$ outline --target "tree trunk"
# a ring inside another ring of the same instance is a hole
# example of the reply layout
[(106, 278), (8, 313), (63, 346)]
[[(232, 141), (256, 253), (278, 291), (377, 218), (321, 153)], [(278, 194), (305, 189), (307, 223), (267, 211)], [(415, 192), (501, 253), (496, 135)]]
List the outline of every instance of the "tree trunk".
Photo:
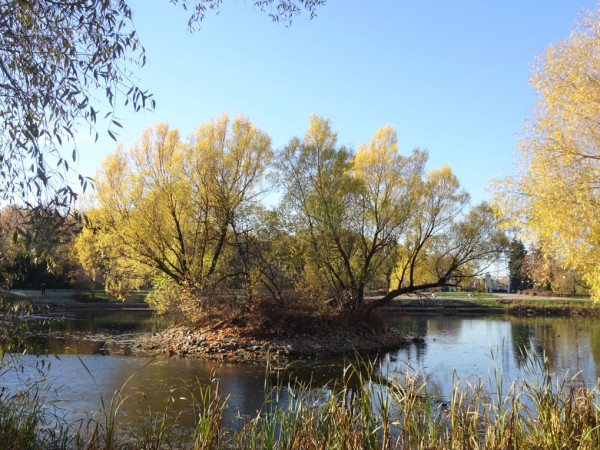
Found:
[(413, 286), (408, 286), (392, 290), (382, 297), (364, 304), (363, 307), (364, 312), (369, 313), (377, 308), (382, 307), (388, 304), (393, 300), (401, 295), (415, 293), (425, 290), (440, 287), (454, 285), (444, 281), (437, 281), (439, 282)]

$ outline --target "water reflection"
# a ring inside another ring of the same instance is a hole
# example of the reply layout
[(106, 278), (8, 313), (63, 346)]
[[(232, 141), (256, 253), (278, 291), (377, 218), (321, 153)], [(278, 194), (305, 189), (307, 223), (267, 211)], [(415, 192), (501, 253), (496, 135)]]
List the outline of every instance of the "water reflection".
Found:
[(150, 333), (160, 331), (168, 326), (168, 322), (164, 319), (155, 315), (151, 310), (129, 310), (107, 311), (83, 311), (46, 321), (36, 326), (39, 333), (28, 341), (32, 353), (73, 354), (132, 355), (132, 340), (142, 333)]
[(412, 336), (421, 337), (423, 341), (417, 339), (407, 347), (388, 353), (385, 358), (384, 370), (390, 376), (410, 370), (417, 372), (427, 379), (431, 394), (447, 398), (451, 391), (453, 379), (457, 377), (463, 386), (481, 379), (487, 384), (490, 390), (495, 386), (495, 378), (501, 373), (505, 381), (539, 374), (546, 356), (550, 371), (558, 377), (572, 376), (579, 373), (578, 381), (591, 385), (597, 383), (596, 370), (600, 346), (600, 323), (591, 319), (542, 318), (481, 318), (450, 316), (427, 316), (421, 317), (399, 316), (390, 319), (390, 325)]
[[(119, 408), (119, 419), (123, 426), (137, 426), (149, 417), (148, 411), (160, 412), (165, 410), (165, 400), (171, 398), (175, 401), (173, 411), (182, 426), (191, 426), (194, 422), (193, 397), (199, 398), (198, 386), (206, 387), (214, 377), (219, 380), (219, 387), (224, 398), (228, 398), (225, 419), (230, 425), (236, 425), (240, 414), (254, 415), (261, 406), (265, 395), (265, 372), (263, 366), (246, 364), (219, 364), (202, 360), (157, 358), (152, 360), (134, 357), (93, 355), (61, 355), (56, 357), (47, 357), (51, 367), (47, 372), (47, 381), (57, 391), (55, 400), (53, 390), (49, 391), (48, 401), (58, 400), (58, 406), (65, 410), (69, 421), (97, 419), (102, 398), (105, 405), (109, 406), (115, 393), (119, 392), (126, 399)], [(22, 386), (25, 376), (16, 372), (8, 372), (0, 378), (2, 387), (14, 388)], [(34, 369), (36, 358), (29, 356), (21, 359), (24, 368), (34, 380), (40, 377)]]
[(527, 354), (535, 354), (539, 360), (545, 354), (551, 371), (558, 374), (575, 374), (581, 371), (584, 379), (593, 384), (596, 380), (596, 368), (599, 362), (598, 358), (600, 346), (600, 327), (596, 320), (590, 319), (543, 318), (531, 318), (527, 319), (515, 319), (511, 321), (513, 328), (512, 332), (513, 336), (515, 358), (519, 364), (525, 363)]

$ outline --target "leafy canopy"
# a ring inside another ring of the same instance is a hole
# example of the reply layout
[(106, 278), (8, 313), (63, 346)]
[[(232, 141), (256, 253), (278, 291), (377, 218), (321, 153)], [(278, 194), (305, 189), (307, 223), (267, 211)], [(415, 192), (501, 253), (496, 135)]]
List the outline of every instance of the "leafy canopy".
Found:
[[(66, 1), (44, 0), (8, 0), (1, 3), (0, 12), (0, 199), (34, 205), (43, 203), (58, 206), (67, 206), (76, 193), (66, 178), (70, 164), (77, 159), (77, 135), (87, 129), (97, 137), (96, 121), (103, 118), (109, 123), (108, 134), (114, 138), (116, 129), (122, 126), (118, 119), (119, 108), (130, 105), (134, 110), (155, 107), (149, 92), (139, 88), (134, 69), (145, 64), (146, 58), (135, 29), (128, 0), (86, 0)], [(306, 9), (313, 18), (318, 7), (326, 0), (254, 0), (254, 4), (273, 18), (289, 24), (294, 16)], [(197, 28), (207, 9), (219, 9), (223, 0), (170, 0), (192, 11), (189, 23), (190, 28)], [(79, 180), (84, 190), (89, 180), (80, 175)]]
[[(116, 292), (144, 283), (151, 277), (186, 287), (197, 292), (213, 288), (228, 275), (227, 261), (232, 230), (241, 219), (241, 209), (254, 199), (260, 191), (262, 177), (271, 157), (271, 139), (242, 115), (232, 120), (225, 114), (201, 125), (186, 141), (181, 139), (178, 130), (173, 130), (165, 123), (146, 130), (137, 143), (126, 153), (120, 148), (106, 159), (98, 176), (98, 187), (95, 206), (88, 213), (95, 240), (94, 246), (85, 241), (90, 234), (82, 234), (80, 246), (82, 260), (90, 262), (90, 271), (100, 263), (105, 271), (108, 287)], [(99, 261), (97, 254), (104, 255)]]
[(531, 82), (537, 93), (537, 102), (528, 127), (524, 131), (520, 146), (520, 156), (515, 174), (498, 182), (495, 203), (508, 224), (522, 231), (526, 239), (539, 244), (542, 252), (560, 262), (565, 268), (579, 270), (590, 285), (594, 299), (600, 299), (600, 268), (597, 263), (600, 258), (600, 220), (598, 214), (600, 191), (600, 88), (600, 11), (595, 11), (587, 15), (573, 30), (570, 36), (549, 48), (539, 61)]
[[(24, 201), (47, 200), (64, 205), (74, 193), (66, 182), (65, 172), (69, 167), (69, 158), (64, 156), (62, 149), (71, 147), (70, 159), (76, 160), (75, 134), (81, 125), (95, 126), (101, 103), (97, 96), (104, 95), (107, 103), (106, 116), (111, 123), (108, 133), (114, 135), (113, 127), (121, 127), (115, 116), (115, 109), (120, 102), (131, 103), (135, 110), (154, 105), (149, 94), (137, 87), (132, 80), (131, 67), (144, 64), (145, 58), (133, 26), (130, 8), (124, 0), (88, 0), (68, 2), (15, 0), (3, 3), (0, 13), (0, 136), (2, 155), (0, 159), (0, 195), (5, 200), (19, 198)], [(43, 198), (49, 192), (50, 199)]]
[(416, 150), (406, 157), (399, 153), (395, 130), (388, 126), (379, 129), (368, 145), (361, 145), (356, 155), (337, 143), (337, 134), (331, 130), (329, 121), (313, 115), (304, 139), (294, 138), (283, 151), (277, 166), (285, 193), (283, 209), (289, 211), (295, 220), (294, 233), (305, 240), (310, 263), (327, 279), (337, 303), (346, 310), (357, 311), (364, 309), (365, 290), (378, 282), (389, 293), (367, 307), (381, 306), (400, 295), (434, 287), (455, 285), (460, 281), (474, 276), (498, 257), (504, 242), (489, 208), (484, 204), (466, 213), (468, 197), (448, 166), (425, 174), (426, 153)]
[[(127, 153), (120, 148), (107, 158), (98, 177), (98, 190), (94, 207), (87, 213), (92, 225), (82, 233), (77, 249), (91, 279), (100, 265), (109, 289), (116, 293), (149, 281), (166, 293), (162, 300), (157, 296), (157, 304), (173, 306), (189, 318), (202, 309), (236, 299), (237, 304), (250, 310), (258, 299), (269, 297), (279, 304), (299, 297), (310, 298), (323, 304), (330, 299), (343, 311), (360, 314), (406, 294), (470, 281), (501, 255), (506, 242), (489, 207), (484, 204), (468, 209), (469, 198), (448, 166), (426, 173), (427, 152), (416, 150), (403, 156), (398, 149), (395, 129), (386, 125), (355, 153), (340, 144), (329, 120), (312, 115), (304, 138), (293, 138), (274, 159), (270, 138), (242, 115), (233, 120), (223, 115), (201, 125), (186, 141), (164, 123), (147, 130)], [(256, 201), (263, 188), (262, 181), (273, 160), (283, 198), (277, 210), (268, 211)], [(366, 291), (378, 289), (386, 292), (378, 300), (365, 302)]]

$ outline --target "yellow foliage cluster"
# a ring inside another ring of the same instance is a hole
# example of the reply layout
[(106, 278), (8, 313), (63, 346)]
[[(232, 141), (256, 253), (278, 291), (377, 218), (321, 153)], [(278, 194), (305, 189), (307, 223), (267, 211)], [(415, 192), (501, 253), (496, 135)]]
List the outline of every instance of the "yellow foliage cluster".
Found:
[(229, 250), (226, 244), (242, 205), (252, 200), (260, 188), (263, 173), (272, 155), (270, 138), (242, 115), (232, 120), (224, 114), (198, 127), (186, 141), (182, 140), (178, 131), (170, 129), (167, 124), (159, 124), (145, 131), (137, 143), (127, 153), (120, 148), (106, 159), (97, 178), (97, 193), (94, 206), (86, 213), (91, 223), (82, 234), (77, 245), (82, 263), (88, 271), (100, 265), (106, 277), (107, 287), (113, 284), (115, 291), (129, 289), (153, 279), (153, 284), (166, 286), (169, 282), (195, 290), (204, 290), (218, 277)]
[(600, 178), (600, 13), (596, 11), (587, 15), (574, 29), (569, 37), (549, 48), (539, 61), (531, 82), (537, 93), (537, 102), (530, 122), (520, 143), (521, 153), (516, 174), (497, 183), (496, 204), (510, 226), (523, 231), (526, 238), (539, 244), (544, 252), (557, 258), (564, 266), (581, 272), (589, 285), (594, 299), (600, 299), (600, 218), (599, 212)]
[(460, 282), (475, 276), (499, 254), (503, 241), (494, 228), (495, 222), (487, 205), (480, 205), (467, 212), (469, 198), (448, 165), (425, 174), (428, 153), (417, 149), (405, 156), (399, 153), (395, 128), (388, 126), (381, 127), (368, 144), (362, 144), (355, 155), (337, 143), (337, 135), (331, 129), (329, 121), (313, 115), (304, 140), (294, 139), (284, 150), (278, 167), (286, 199), (285, 208), (293, 213), (296, 221), (295, 233), (306, 241), (308, 261), (320, 269), (331, 288), (336, 302), (349, 310), (361, 310), (365, 289), (384, 288), (388, 293), (381, 303), (403, 294)]
[(201, 320), (204, 313), (226, 305), (252, 308), (266, 294), (281, 304), (285, 298), (304, 296), (322, 302), (333, 297), (338, 306), (348, 311), (363, 312), (365, 290), (388, 291), (382, 303), (403, 294), (470, 280), (499, 256), (504, 244), (488, 205), (482, 204), (467, 212), (469, 198), (448, 166), (426, 173), (427, 152), (416, 150), (404, 156), (399, 151), (394, 127), (382, 126), (368, 144), (362, 144), (356, 153), (337, 143), (337, 134), (331, 128), (330, 121), (313, 115), (304, 139), (295, 138), (277, 155), (275, 167), (284, 196), (279, 209), (267, 212), (255, 201), (267, 168), (273, 158), (270, 138), (242, 116), (231, 121), (225, 114), (202, 125), (186, 140), (163, 123), (148, 129), (127, 153), (121, 148), (107, 158), (98, 176), (95, 203), (87, 213), (90, 223), (80, 237), (77, 247), (82, 264), (91, 275), (100, 268), (107, 286), (119, 295), (145, 282), (156, 289), (148, 298), (160, 310), (170, 310), (192, 321)]

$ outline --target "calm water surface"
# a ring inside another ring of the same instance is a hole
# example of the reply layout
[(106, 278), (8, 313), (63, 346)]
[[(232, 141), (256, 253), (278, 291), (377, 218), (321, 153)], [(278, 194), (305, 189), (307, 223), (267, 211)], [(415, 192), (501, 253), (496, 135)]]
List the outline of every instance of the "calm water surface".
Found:
[(391, 325), (410, 335), (421, 337), (422, 341), (386, 354), (383, 366), (390, 376), (405, 373), (408, 369), (423, 375), (427, 380), (431, 393), (446, 399), (450, 392), (453, 378), (457, 375), (463, 385), (467, 382), (473, 383), (480, 379), (493, 387), (497, 375), (502, 375), (506, 388), (514, 379), (523, 379), (540, 372), (545, 356), (551, 373), (560, 378), (577, 376), (572, 382), (592, 386), (597, 382), (597, 368), (600, 361), (600, 322), (593, 319), (550, 318), (482, 317), (432, 316), (428, 317), (406, 316), (390, 317)]
[[(100, 394), (108, 402), (114, 392), (121, 388), (129, 397), (122, 407), (121, 423), (136, 427), (150, 409), (161, 411), (168, 395), (175, 401), (175, 411), (184, 410), (183, 423), (193, 421), (191, 398), (198, 383), (205, 386), (213, 377), (219, 380), (221, 392), (229, 397), (225, 420), (234, 425), (241, 422), (240, 416), (253, 416), (261, 408), (265, 394), (265, 366), (257, 364), (231, 364), (179, 358), (158, 358), (152, 359), (129, 356), (126, 344), (113, 346), (107, 344), (106, 338), (109, 333), (123, 334), (155, 331), (166, 325), (149, 314), (140, 316), (131, 311), (70, 318), (63, 323), (54, 335), (40, 344), (59, 356), (46, 358), (51, 364), (47, 375), (50, 386), (57, 389), (57, 394), (49, 393), (72, 420), (97, 417)], [(488, 386), (493, 386), (494, 373), (502, 374), (506, 389), (511, 381), (531, 376), (532, 370), (523, 370), (527, 366), (536, 368), (545, 354), (551, 371), (560, 377), (578, 375), (573, 383), (593, 385), (597, 382), (597, 369), (600, 356), (600, 322), (589, 319), (474, 317), (397, 315), (389, 318), (389, 324), (416, 339), (410, 345), (385, 354), (381, 359), (380, 374), (401, 380), (407, 371), (418, 374), (427, 380), (430, 394), (442, 400), (449, 398), (454, 377), (458, 377), (460, 383), (475, 382), (480, 379)], [(304, 367), (297, 363), (295, 373), (307, 376), (312, 370), (323, 376), (318, 379), (330, 379), (342, 373), (343, 361), (329, 361)], [(34, 368), (39, 359), (27, 355), (21, 361), (25, 370), (18, 378), (13, 371), (0, 376), (0, 386), (15, 387), (29, 376), (37, 378)], [(92, 332), (101, 336), (99, 340), (92, 340)]]

